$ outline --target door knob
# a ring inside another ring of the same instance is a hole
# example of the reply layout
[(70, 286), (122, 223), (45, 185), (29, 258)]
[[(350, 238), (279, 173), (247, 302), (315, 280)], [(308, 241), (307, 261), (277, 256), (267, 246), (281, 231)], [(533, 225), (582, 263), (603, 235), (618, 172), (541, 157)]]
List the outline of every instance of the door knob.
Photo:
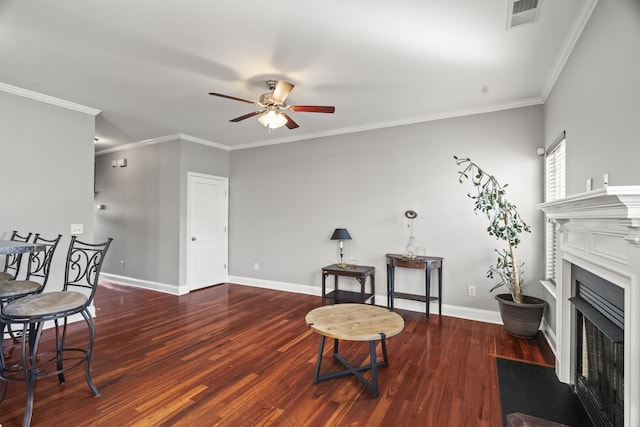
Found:
[(192, 241), (196, 241), (196, 237), (192, 237), (191, 240)]

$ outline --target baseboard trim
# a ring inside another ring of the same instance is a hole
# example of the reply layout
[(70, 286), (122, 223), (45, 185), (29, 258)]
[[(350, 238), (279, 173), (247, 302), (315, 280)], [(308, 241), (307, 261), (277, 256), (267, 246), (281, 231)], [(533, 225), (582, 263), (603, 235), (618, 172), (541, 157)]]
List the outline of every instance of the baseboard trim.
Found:
[[(303, 294), (321, 296), (321, 289), (316, 286), (303, 285), (285, 282), (272, 281), (248, 277), (234, 276), (229, 276), (229, 282), (235, 284)], [(442, 304), (442, 313), (443, 315), (496, 324), (502, 324), (499, 312), (445, 304)], [(424, 313), (426, 308), (424, 302), (396, 299), (394, 302), (395, 307), (400, 309)], [(386, 295), (375, 295), (376, 305), (386, 305)], [(437, 302), (432, 302), (430, 306), (430, 314), (438, 313), (438, 306)]]
[(557, 361), (558, 359), (558, 354), (556, 348), (556, 336), (554, 332), (543, 317), (541, 328), (542, 332), (546, 339)]
[(230, 283), (246, 286), (250, 286), (255, 287), (303, 294), (321, 296), (321, 289), (316, 286), (304, 285), (285, 282), (273, 281), (268, 280), (237, 276), (229, 276), (228, 281)]
[(99, 278), (116, 284), (124, 285), (153, 290), (177, 296), (187, 294), (189, 291), (187, 287), (178, 285), (150, 281), (137, 279), (129, 277), (106, 273), (101, 273)]
[[(310, 295), (321, 296), (321, 290), (318, 286), (304, 285), (295, 283), (276, 281), (239, 276), (229, 276), (227, 282), (240, 285)], [(143, 280), (106, 273), (101, 273), (101, 279), (117, 284), (132, 286), (166, 293), (174, 295), (183, 295), (189, 292), (186, 286), (179, 286)], [(495, 324), (502, 324), (499, 312), (495, 311), (443, 304), (442, 309), (442, 315)], [(425, 303), (416, 301), (396, 299), (395, 308), (417, 312), (425, 313)], [(375, 295), (377, 305), (386, 305), (386, 295)], [(438, 312), (437, 302), (431, 302), (429, 312), (433, 314)]]

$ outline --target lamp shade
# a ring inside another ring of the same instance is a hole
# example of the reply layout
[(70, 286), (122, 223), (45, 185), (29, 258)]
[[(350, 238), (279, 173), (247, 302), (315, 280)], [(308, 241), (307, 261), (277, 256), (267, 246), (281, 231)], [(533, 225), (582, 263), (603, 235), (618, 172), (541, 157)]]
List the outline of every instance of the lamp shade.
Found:
[(349, 233), (346, 228), (339, 228), (335, 229), (330, 239), (333, 240), (350, 240), (352, 239)]

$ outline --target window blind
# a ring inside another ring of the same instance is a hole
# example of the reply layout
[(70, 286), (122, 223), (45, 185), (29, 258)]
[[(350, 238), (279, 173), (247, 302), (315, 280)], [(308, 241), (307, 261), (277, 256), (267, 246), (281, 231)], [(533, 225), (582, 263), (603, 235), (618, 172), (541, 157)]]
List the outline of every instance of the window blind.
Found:
[[(563, 131), (546, 152), (545, 159), (545, 201), (548, 202), (563, 198), (566, 194), (566, 179), (565, 175), (566, 163), (566, 133)], [(545, 254), (545, 279), (550, 281), (556, 284), (557, 267), (556, 263), (557, 253), (557, 225), (546, 218), (545, 243), (546, 247)]]

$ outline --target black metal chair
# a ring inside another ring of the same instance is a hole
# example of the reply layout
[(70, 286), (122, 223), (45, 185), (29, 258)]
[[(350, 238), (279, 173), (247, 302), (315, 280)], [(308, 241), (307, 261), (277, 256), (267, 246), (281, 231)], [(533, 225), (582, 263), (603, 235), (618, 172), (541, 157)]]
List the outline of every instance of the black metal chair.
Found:
[[(23, 338), (21, 344), (21, 372), (16, 372), (6, 367), (4, 357), (0, 354), (0, 379), (5, 383), (10, 380), (19, 379), (25, 381), (27, 389), (27, 398), (23, 426), (30, 425), (33, 409), (35, 379), (57, 375), (61, 385), (65, 383), (64, 371), (84, 363), (86, 383), (97, 398), (100, 394), (90, 377), (90, 363), (94, 340), (95, 330), (89, 309), (95, 294), (103, 261), (112, 239), (100, 244), (83, 243), (72, 236), (67, 255), (63, 290), (56, 292), (46, 292), (27, 296), (10, 301), (2, 309), (0, 320), (3, 324), (21, 324)], [(80, 313), (88, 326), (89, 338), (86, 348), (65, 347), (68, 317)], [(38, 354), (38, 348), (44, 324), (48, 321), (54, 321), (56, 344), (55, 355)], [(50, 372), (46, 369), (46, 365), (52, 365), (56, 367)], [(73, 289), (82, 290), (84, 288), (84, 293)]]
[[(55, 239), (48, 239), (42, 238), (38, 232), (34, 237), (33, 243), (41, 244), (45, 246), (45, 250), (30, 253), (29, 256), (26, 276), (24, 280), (12, 280), (0, 281), (0, 307), (13, 300), (25, 296), (42, 292), (48, 280), (52, 259), (58, 244), (62, 236), (58, 235)], [(6, 326), (12, 338), (15, 338), (10, 324)], [(4, 324), (3, 323), (1, 332), (4, 338)], [(0, 397), (0, 402), (4, 394), (4, 389)]]
[[(13, 280), (17, 277), (20, 269), (23, 253), (16, 254), (10, 254), (6, 255), (4, 268), (2, 272), (0, 272), (0, 281), (4, 281)], [(18, 233), (15, 229), (12, 233), (10, 240), (18, 242), (28, 242), (32, 235), (32, 233), (28, 233), (25, 237), (18, 234)]]

